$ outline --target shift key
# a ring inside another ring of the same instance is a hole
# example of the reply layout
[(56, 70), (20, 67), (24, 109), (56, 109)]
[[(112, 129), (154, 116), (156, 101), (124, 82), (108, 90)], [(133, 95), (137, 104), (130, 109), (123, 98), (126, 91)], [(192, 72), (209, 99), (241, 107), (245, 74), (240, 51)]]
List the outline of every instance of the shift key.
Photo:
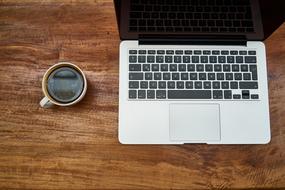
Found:
[(129, 80), (143, 80), (143, 73), (129, 73)]
[(258, 89), (258, 82), (239, 82), (239, 88), (242, 89)]

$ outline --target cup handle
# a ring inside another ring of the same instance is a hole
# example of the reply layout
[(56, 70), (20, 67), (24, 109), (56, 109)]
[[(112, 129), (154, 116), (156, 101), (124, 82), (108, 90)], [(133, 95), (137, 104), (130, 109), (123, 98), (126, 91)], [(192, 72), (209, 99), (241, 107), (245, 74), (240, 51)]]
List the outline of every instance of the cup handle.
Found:
[(48, 108), (52, 106), (53, 105), (51, 101), (46, 97), (44, 97), (40, 102), (40, 106), (44, 108)]

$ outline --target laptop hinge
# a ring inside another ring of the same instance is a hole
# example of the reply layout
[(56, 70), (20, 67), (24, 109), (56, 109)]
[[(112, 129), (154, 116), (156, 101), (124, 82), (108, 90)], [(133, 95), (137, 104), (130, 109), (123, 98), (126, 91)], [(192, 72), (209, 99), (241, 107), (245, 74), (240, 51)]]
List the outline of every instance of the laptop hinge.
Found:
[(195, 36), (195, 35), (188, 36), (178, 35), (139, 35), (139, 45), (235, 45), (246, 46), (247, 42), (246, 37), (242, 35), (222, 35), (224, 36), (218, 35), (220, 36), (212, 35), (202, 35), (204, 36), (199, 35)]

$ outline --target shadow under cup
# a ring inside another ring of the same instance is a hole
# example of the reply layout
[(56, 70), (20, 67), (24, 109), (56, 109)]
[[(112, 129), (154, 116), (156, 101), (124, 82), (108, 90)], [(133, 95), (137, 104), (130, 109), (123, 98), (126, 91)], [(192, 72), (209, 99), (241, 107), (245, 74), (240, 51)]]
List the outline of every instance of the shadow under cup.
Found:
[(78, 99), (82, 93), (84, 88), (84, 79), (81, 73), (76, 69), (72, 67), (67, 66), (63, 66), (53, 70), (49, 75), (47, 79), (46, 84), (47, 91), (50, 97), (55, 101), (63, 104), (67, 104), (72, 102)]

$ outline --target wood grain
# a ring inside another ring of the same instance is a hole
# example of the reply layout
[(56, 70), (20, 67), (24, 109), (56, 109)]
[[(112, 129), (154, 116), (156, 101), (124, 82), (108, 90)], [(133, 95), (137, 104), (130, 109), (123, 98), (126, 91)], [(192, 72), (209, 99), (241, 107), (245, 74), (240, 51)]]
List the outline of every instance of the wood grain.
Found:
[[(227, 145), (200, 145), (166, 146), (129, 146), (119, 144), (117, 137), (118, 121), (118, 64), (119, 40), (113, 4), (111, 0), (63, 0), (59, 1), (53, 0), (40, 1), (32, 0), (1, 0), (0, 5), (0, 165), (0, 189), (210, 189), (214, 188), (223, 189), (230, 188), (234, 189), (275, 188), (285, 189), (285, 84), (285, 24), (281, 27), (266, 41), (268, 65), (270, 96), (270, 111), (272, 139), (269, 145), (245, 145), (241, 146)], [(64, 60), (74, 63), (84, 70), (88, 79), (88, 90), (85, 98), (81, 103), (69, 108), (56, 107), (49, 109), (40, 109), (39, 102), (43, 96), (41, 89), (41, 80), (46, 69), (55, 63)]]

